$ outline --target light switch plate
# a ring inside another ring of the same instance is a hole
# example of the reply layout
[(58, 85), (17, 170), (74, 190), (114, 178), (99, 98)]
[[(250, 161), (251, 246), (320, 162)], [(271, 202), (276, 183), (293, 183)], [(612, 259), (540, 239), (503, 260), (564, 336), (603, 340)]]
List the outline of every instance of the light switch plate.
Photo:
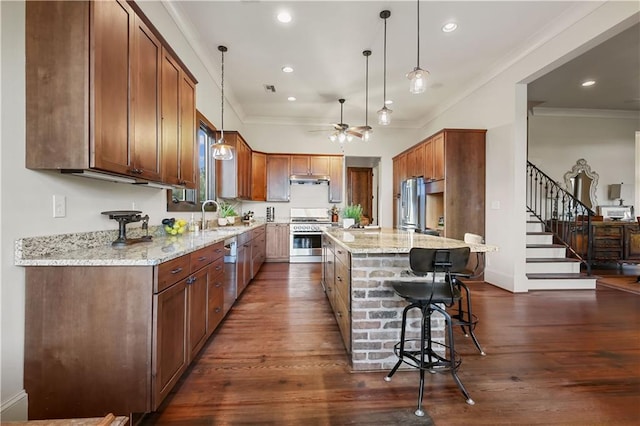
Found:
[(65, 217), (66, 215), (66, 197), (63, 195), (53, 195), (53, 217), (56, 218)]

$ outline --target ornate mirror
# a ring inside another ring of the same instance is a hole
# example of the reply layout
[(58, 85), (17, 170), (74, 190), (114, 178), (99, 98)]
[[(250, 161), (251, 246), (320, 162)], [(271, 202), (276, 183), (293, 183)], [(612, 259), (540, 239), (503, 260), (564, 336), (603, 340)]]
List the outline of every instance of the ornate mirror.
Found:
[(566, 190), (579, 200), (586, 206), (594, 212), (597, 205), (597, 199), (595, 194), (598, 182), (599, 176), (597, 173), (592, 171), (585, 159), (579, 159), (570, 171), (566, 172), (564, 175)]

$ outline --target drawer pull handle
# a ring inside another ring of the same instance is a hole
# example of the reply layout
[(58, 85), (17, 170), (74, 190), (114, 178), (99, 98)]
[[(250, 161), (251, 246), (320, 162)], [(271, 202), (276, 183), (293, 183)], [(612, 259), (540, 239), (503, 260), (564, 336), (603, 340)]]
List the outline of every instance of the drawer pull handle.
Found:
[(217, 313), (221, 312), (221, 308), (218, 306), (217, 308), (216, 306), (215, 313)]
[(198, 262), (199, 261), (201, 262), (206, 260), (207, 258), (206, 256), (202, 256), (198, 258)]
[(171, 273), (172, 274), (176, 274), (182, 272), (183, 268), (182, 267), (178, 267), (178, 268), (172, 270)]
[(221, 287), (222, 285), (222, 283), (221, 282), (217, 282), (215, 286), (217, 288)]
[(222, 268), (223, 267), (219, 265), (214, 268), (218, 271), (220, 271)]

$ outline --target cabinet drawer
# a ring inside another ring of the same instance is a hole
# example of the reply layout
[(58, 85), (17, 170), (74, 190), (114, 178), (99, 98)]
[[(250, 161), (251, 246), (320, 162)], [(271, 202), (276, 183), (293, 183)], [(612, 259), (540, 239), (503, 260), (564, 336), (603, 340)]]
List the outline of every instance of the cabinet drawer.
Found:
[(265, 234), (265, 226), (261, 226), (257, 228), (256, 228), (251, 231), (252, 233), (252, 239), (254, 239), (260, 237), (260, 236)]
[(594, 232), (594, 236), (620, 237), (621, 239), (623, 232), (623, 228), (620, 226), (595, 226)]
[(344, 299), (338, 295), (335, 299), (334, 311), (337, 323), (340, 330), (341, 334), (345, 347), (350, 354), (351, 350), (351, 317), (349, 305)]
[(208, 291), (208, 302), (207, 325), (207, 335), (211, 334), (221, 322), (224, 316), (224, 284), (222, 274), (221, 276), (215, 277), (210, 281)]
[(598, 238), (594, 240), (594, 248), (609, 247), (621, 247), (622, 245), (622, 239), (621, 239)]
[(350, 256), (349, 252), (345, 249), (339, 246), (335, 246), (335, 255), (337, 259), (338, 260), (344, 264), (347, 268), (350, 268)]
[(222, 274), (224, 269), (224, 259), (225, 258), (221, 257), (219, 258), (214, 260), (212, 264), (210, 266), (210, 275), (215, 278), (220, 274)]
[(190, 254), (190, 264), (191, 272), (194, 272), (209, 264), (214, 261), (215, 255), (215, 244), (207, 247), (200, 249)]
[(223, 257), (224, 253), (224, 242), (222, 241), (210, 246), (212, 247), (213, 255), (213, 260), (215, 260)]
[(187, 277), (190, 273), (190, 255), (186, 255), (163, 263), (157, 266), (157, 285), (153, 292), (158, 293), (175, 283)]
[(335, 292), (337, 293), (346, 301), (350, 300), (350, 270), (344, 265), (340, 262), (336, 262), (335, 267)]

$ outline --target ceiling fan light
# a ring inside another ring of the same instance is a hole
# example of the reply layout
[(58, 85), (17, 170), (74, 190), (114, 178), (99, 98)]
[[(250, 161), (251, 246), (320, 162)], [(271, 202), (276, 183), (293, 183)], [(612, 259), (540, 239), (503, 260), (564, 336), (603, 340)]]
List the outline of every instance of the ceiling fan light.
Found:
[(226, 144), (222, 137), (218, 141), (211, 145), (213, 158), (216, 160), (229, 160), (233, 159), (233, 149), (230, 145)]
[(338, 140), (340, 143), (344, 143), (347, 138), (344, 132), (340, 132), (338, 135)]
[(371, 140), (372, 136), (372, 131), (367, 129), (368, 130), (363, 131), (362, 136), (362, 140), (366, 142), (370, 140)]
[(347, 133), (346, 136), (346, 140), (349, 142), (353, 141), (353, 135)]
[(383, 125), (389, 125), (391, 122), (391, 116), (392, 110), (388, 109), (386, 106), (382, 106), (384, 107), (377, 112), (378, 116), (378, 124)]
[(337, 140), (337, 135), (334, 133), (330, 135), (329, 138), (331, 142), (336, 142)]
[(414, 70), (408, 73), (407, 77), (410, 81), (410, 86), (409, 91), (413, 94), (419, 94), (425, 92), (426, 88), (426, 80), (429, 75), (429, 72), (419, 67), (415, 67)]

